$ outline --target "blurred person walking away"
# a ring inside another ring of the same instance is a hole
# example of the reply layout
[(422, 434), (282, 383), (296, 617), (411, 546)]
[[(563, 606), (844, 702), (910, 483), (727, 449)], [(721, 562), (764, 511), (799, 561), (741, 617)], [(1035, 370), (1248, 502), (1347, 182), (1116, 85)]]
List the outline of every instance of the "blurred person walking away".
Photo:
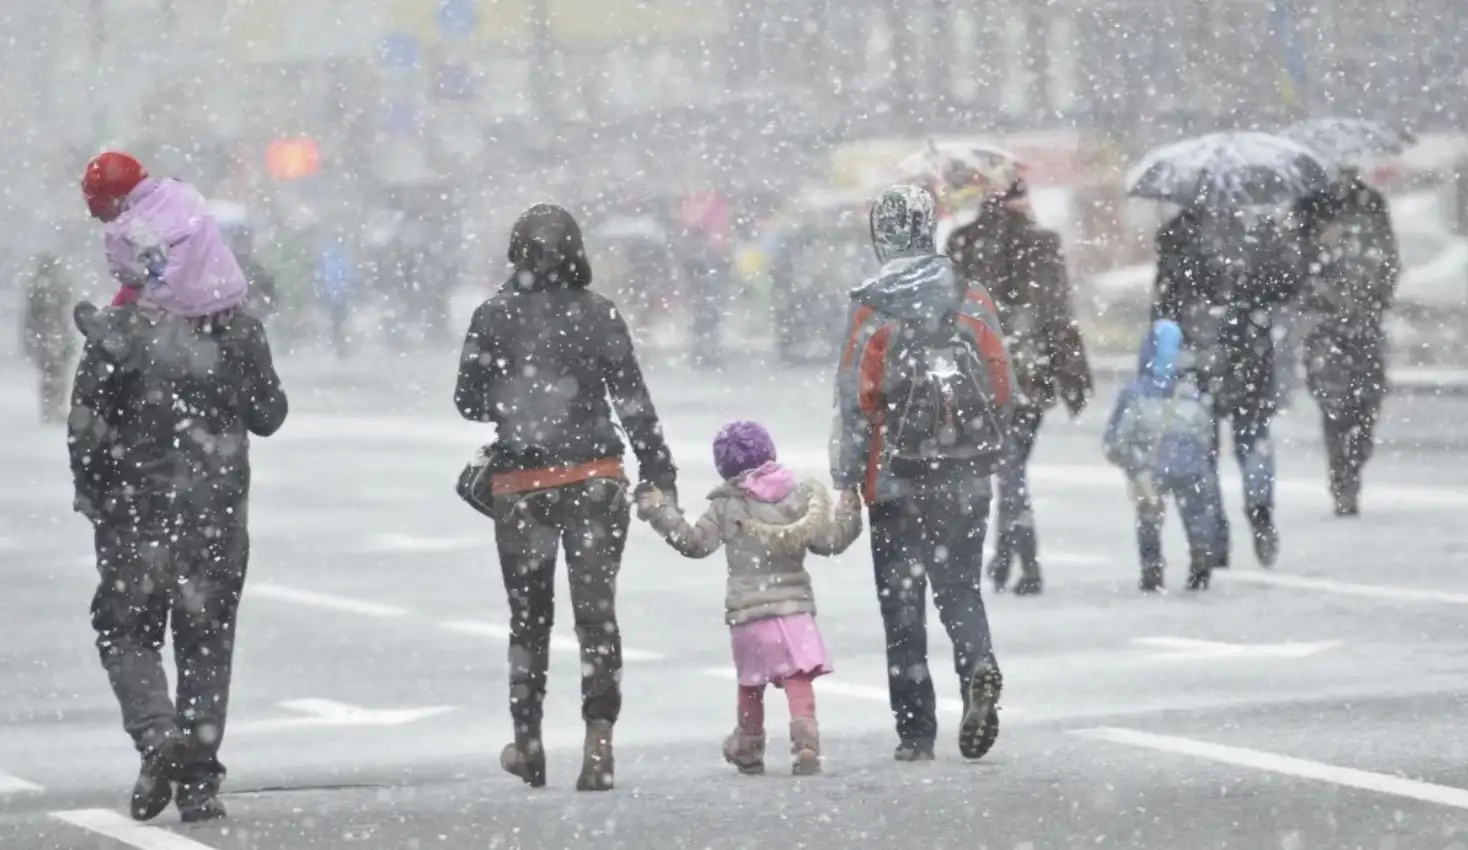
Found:
[[(1214, 210), (1188, 206), (1163, 225), (1157, 235), (1158, 261), (1151, 320), (1168, 319), (1179, 325), (1202, 389), (1213, 399), (1220, 430), (1227, 420), (1235, 457), (1243, 474), (1246, 514), (1250, 523), (1256, 557), (1266, 567), (1274, 565), (1279, 551), (1279, 534), (1274, 515), (1275, 456), (1270, 431), (1277, 404), (1271, 320), (1276, 307), (1294, 297), (1298, 282), (1289, 266), (1287, 244), (1272, 221), (1251, 228), (1241, 210)], [(1215, 568), (1228, 567), (1229, 551), (1219, 552)], [(1226, 514), (1220, 511), (1221, 539), (1228, 540)], [(1221, 449), (1221, 433), (1214, 443), (1215, 466)]]
[(767, 684), (784, 690), (789, 704), (792, 771), (797, 776), (821, 772), (821, 752), (813, 680), (834, 670), (817, 624), (813, 585), (804, 563), (806, 554), (835, 555), (848, 549), (861, 533), (861, 505), (846, 502), (833, 517), (829, 492), (817, 481), (798, 484), (793, 471), (778, 463), (774, 442), (768, 431), (756, 422), (741, 420), (727, 424), (716, 435), (713, 447), (715, 466), (725, 482), (711, 491), (709, 510), (692, 526), (677, 507), (666, 503), (655, 489), (638, 499), (638, 513), (680, 553), (691, 558), (705, 558), (724, 546), (727, 556), (726, 610), (739, 688), (736, 729), (723, 744), (724, 759), (745, 774), (763, 774), (765, 749), (764, 694)]
[(981, 759), (996, 740), (1002, 681), (981, 593), (983, 545), (992, 496), (991, 476), (1003, 461), (1014, 379), (992, 299), (980, 283), (962, 279), (952, 261), (935, 250), (935, 199), (917, 186), (895, 186), (882, 193), (870, 213), (870, 231), (882, 271), (853, 292), (848, 334), (837, 375), (837, 414), (831, 442), (832, 477), (844, 505), (868, 504), (877, 592), (886, 635), (890, 701), (900, 743), (893, 756), (900, 761), (932, 760), (937, 729), (936, 702), (927, 660), (926, 593), (931, 582), (935, 604), (952, 644), (964, 705), (958, 744), (964, 758)]
[(1299, 203), (1307, 285), (1303, 307), (1308, 329), (1305, 340), (1307, 385), (1320, 408), (1328, 459), (1329, 485), (1336, 516), (1358, 516), (1362, 469), (1373, 453), (1375, 428), (1387, 387), (1384, 315), (1392, 304), (1400, 274), (1400, 258), (1387, 202), (1355, 169), (1345, 168), (1327, 193)]
[(1212, 447), (1216, 432), (1211, 400), (1201, 392), (1192, 378), (1182, 376), (1182, 330), (1171, 320), (1157, 320), (1144, 337), (1140, 351), (1138, 376), (1120, 392), (1102, 440), (1107, 458), (1127, 474), (1129, 492), (1136, 509), (1136, 529), (1141, 567), (1140, 589), (1146, 593), (1163, 590), (1165, 565), (1161, 541), (1167, 496), (1175, 499), (1188, 540), (1190, 559), (1187, 587), (1190, 591), (1207, 589), (1220, 545), (1221, 507)]
[[(74, 384), (68, 430), (76, 510), (93, 522), (99, 579), (90, 612), (101, 659), (142, 763), (131, 797), (131, 816), (151, 820), (174, 799), (185, 823), (225, 817), (218, 794), (226, 772), (218, 757), (226, 722), (237, 611), (248, 565), (249, 435), (271, 436), (288, 414), (263, 327), (245, 308), (246, 281), (197, 194), (146, 178), (121, 193), (109, 177), (117, 159), (106, 153), (88, 166), (83, 186), (92, 214), (105, 223), (108, 265), (135, 295), (128, 303), (99, 311), (85, 302), (74, 313), (87, 339)], [(178, 677), (175, 696), (170, 696), (161, 656), (166, 628), (171, 630)]]
[(1041, 594), (1043, 583), (1027, 468), (1044, 413), (1061, 400), (1072, 417), (1080, 415), (1093, 391), (1093, 381), (1081, 335), (1074, 317), (1066, 263), (1059, 234), (1037, 224), (1029, 205), (1028, 189), (1023, 180), (1016, 180), (1001, 196), (985, 198), (974, 221), (951, 232), (945, 249), (965, 278), (982, 283), (993, 297), (1018, 382), (1007, 437), (1009, 453), (997, 475), (998, 494), (996, 553), (987, 570), (998, 592), (1006, 590), (1014, 558), (1020, 561), (1021, 575), (1013, 590), (1018, 595)]
[(348, 324), (359, 284), (359, 275), (343, 239), (339, 234), (328, 238), (318, 255), (315, 273), (315, 286), (317, 297), (327, 317), (331, 347), (338, 358), (346, 358), (351, 352), (351, 341), (348, 331)]
[(57, 424), (66, 421), (67, 372), (75, 352), (70, 316), (74, 290), (70, 276), (56, 255), (47, 253), (38, 258), (35, 270), (25, 287), (25, 308), (22, 331), (23, 350), (27, 358), (38, 371), (38, 408), (42, 424)]
[(731, 282), (733, 267), (730, 252), (728, 201), (720, 192), (695, 192), (684, 199), (682, 207), (683, 233), (676, 247), (688, 289), (691, 324), (690, 357), (695, 368), (705, 370), (722, 368), (725, 360), (723, 337), (724, 311), (727, 306), (727, 291)]
[(496, 439), (473, 463), (485, 473), (461, 496), (494, 520), (497, 548), (510, 610), (510, 708), (515, 740), (502, 750), (501, 766), (535, 788), (546, 784), (546, 761), (541, 731), (554, 609), (554, 577), (558, 550), (564, 552), (581, 655), (582, 711), (586, 732), (578, 790), (611, 790), (614, 780), (613, 729), (621, 710), (621, 639), (615, 611), (616, 584), (628, 530), (631, 503), (622, 458), (626, 446), (612, 417), (614, 411), (639, 462), (640, 490), (655, 488), (676, 505), (676, 471), (622, 315), (608, 298), (589, 290), (593, 276), (577, 221), (563, 208), (541, 203), (524, 212), (513, 227), (507, 256), (514, 270), (499, 291), (476, 310), (464, 342), (454, 399), (463, 418), (496, 425)]

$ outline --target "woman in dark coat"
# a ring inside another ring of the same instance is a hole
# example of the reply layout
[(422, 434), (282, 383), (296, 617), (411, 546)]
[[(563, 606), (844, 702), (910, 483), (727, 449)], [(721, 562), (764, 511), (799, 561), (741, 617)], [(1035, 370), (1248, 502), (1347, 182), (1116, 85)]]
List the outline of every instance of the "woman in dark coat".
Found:
[(496, 425), (496, 441), (488, 448), (496, 542), (510, 607), (510, 707), (516, 739), (502, 751), (502, 766), (531, 786), (543, 786), (546, 778), (541, 729), (553, 615), (554, 573), (558, 550), (564, 550), (581, 659), (585, 749), (578, 790), (608, 790), (613, 784), (612, 730), (620, 712), (621, 641), (615, 614), (615, 589), (628, 527), (630, 503), (622, 460), (625, 447), (611, 416), (615, 410), (637, 457), (641, 482), (666, 493), (674, 489), (676, 472), (622, 316), (610, 299), (588, 290), (592, 277), (579, 226), (566, 210), (542, 203), (527, 210), (513, 227), (508, 255), (514, 272), (497, 293), (476, 310), (464, 344), (454, 401), (464, 418)]

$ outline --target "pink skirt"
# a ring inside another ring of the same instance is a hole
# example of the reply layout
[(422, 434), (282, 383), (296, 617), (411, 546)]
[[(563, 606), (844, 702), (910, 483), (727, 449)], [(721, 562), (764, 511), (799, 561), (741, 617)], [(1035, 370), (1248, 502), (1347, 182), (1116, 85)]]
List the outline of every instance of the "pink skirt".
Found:
[(812, 614), (798, 614), (763, 619), (731, 626), (732, 652), (739, 684), (750, 688), (771, 684), (778, 686), (783, 679), (798, 674), (813, 678), (833, 672), (828, 653)]

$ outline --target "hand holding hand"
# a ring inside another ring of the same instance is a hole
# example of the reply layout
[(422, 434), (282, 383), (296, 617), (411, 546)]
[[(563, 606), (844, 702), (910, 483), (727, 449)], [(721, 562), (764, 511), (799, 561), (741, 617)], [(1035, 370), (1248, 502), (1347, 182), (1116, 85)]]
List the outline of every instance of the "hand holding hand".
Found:
[(862, 499), (859, 492), (855, 489), (848, 489), (841, 491), (837, 505), (837, 510), (841, 512), (852, 513), (860, 513), (862, 508)]
[(641, 489), (636, 498), (637, 513), (639, 519), (646, 521), (665, 504), (664, 493), (655, 487), (650, 486)]

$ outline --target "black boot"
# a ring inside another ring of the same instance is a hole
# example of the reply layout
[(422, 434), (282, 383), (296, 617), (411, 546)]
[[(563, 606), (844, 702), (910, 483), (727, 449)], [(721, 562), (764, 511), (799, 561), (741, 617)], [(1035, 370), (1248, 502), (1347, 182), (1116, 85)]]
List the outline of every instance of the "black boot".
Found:
[(1191, 591), (1208, 590), (1213, 566), (1213, 559), (1211, 555), (1199, 553), (1192, 556), (1186, 588)]
[(1142, 570), (1139, 586), (1140, 591), (1149, 593), (1161, 591), (1164, 587), (1163, 574), (1163, 565), (1145, 565)]
[(964, 758), (974, 760), (982, 758), (992, 747), (997, 739), (999, 730), (998, 703), (1002, 693), (1003, 677), (992, 660), (983, 664), (966, 685), (965, 700), (965, 711), (960, 724), (959, 741), (960, 752)]
[(1269, 568), (1273, 567), (1277, 561), (1279, 545), (1279, 535), (1272, 518), (1272, 509), (1268, 506), (1253, 506), (1248, 509), (1248, 516), (1252, 529), (1256, 556), (1262, 567)]
[(1333, 470), (1332, 492), (1334, 504), (1334, 512), (1337, 517), (1353, 517), (1359, 515), (1359, 495), (1360, 487), (1359, 476), (1348, 470), (1343, 470), (1337, 474)]
[(930, 739), (903, 739), (894, 751), (894, 760), (901, 762), (914, 762), (933, 761), (935, 757), (934, 741)]
[(501, 765), (504, 770), (520, 778), (525, 784), (535, 788), (543, 787), (546, 783), (546, 758), (538, 724), (522, 732), (517, 732), (514, 742), (505, 746), (501, 754)]
[(172, 800), (174, 795), (173, 782), (181, 770), (188, 753), (187, 741), (176, 732), (170, 734), (143, 755), (142, 764), (131, 795), (130, 814), (133, 819), (139, 821), (151, 820), (163, 811)]
[(992, 581), (996, 593), (1002, 593), (1006, 591), (1010, 576), (1013, 557), (1013, 551), (1011, 543), (1011, 534), (1002, 529), (996, 542), (996, 551), (989, 563), (986, 570)]
[(183, 823), (197, 823), (224, 819), (227, 815), (227, 811), (218, 797), (220, 782), (214, 778), (183, 781), (178, 784), (176, 802)]
[(1037, 544), (1033, 522), (1016, 526), (1012, 533), (1016, 553), (1021, 563), (1022, 573), (1021, 577), (1014, 587), (1013, 592), (1019, 596), (1029, 596), (1040, 595), (1043, 591), (1043, 581), (1038, 560)]

